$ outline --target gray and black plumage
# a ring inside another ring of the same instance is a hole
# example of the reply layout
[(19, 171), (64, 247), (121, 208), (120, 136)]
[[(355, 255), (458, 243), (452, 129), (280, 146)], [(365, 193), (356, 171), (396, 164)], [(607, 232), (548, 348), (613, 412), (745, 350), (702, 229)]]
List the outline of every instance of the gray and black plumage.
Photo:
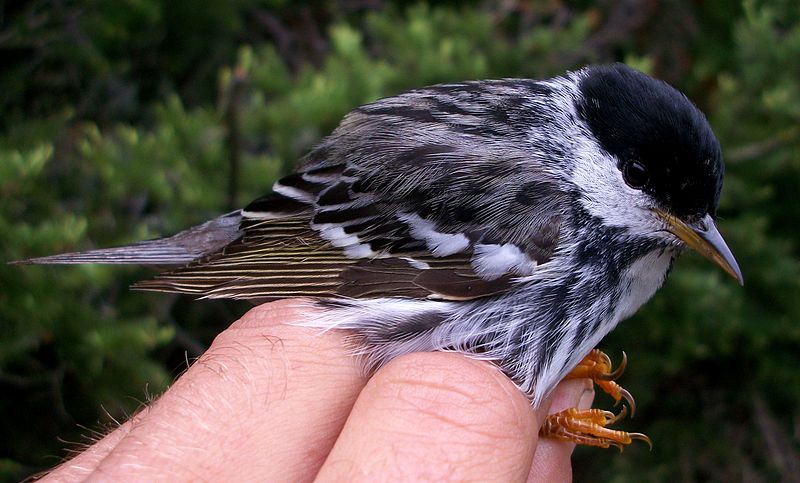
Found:
[(291, 297), (314, 297), (325, 312), (307, 325), (351, 330), (369, 367), (374, 368), (399, 355), (413, 351), (456, 350), (496, 362), (537, 404), (617, 323), (633, 314), (662, 285), (674, 260), (688, 245), (710, 258), (741, 281), (740, 270), (714, 225), (724, 171), (720, 147), (703, 114), (682, 94), (665, 83), (620, 64), (590, 67), (547, 80), (508, 79), (437, 85), (411, 91), (359, 107), (347, 115), (336, 130), (308, 154), (294, 173), (275, 183), (272, 192), (243, 208), (171, 237), (125, 247), (34, 259), (33, 263), (144, 263), (181, 266), (135, 286), (139, 289), (186, 293), (204, 297), (270, 300)]

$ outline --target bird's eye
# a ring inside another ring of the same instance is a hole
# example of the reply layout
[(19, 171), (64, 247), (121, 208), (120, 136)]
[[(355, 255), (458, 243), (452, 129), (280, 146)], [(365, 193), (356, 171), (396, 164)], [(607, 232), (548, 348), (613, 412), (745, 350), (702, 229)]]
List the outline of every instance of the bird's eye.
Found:
[(625, 180), (628, 185), (634, 188), (642, 188), (649, 180), (649, 176), (648, 171), (645, 165), (638, 161), (629, 161), (624, 165), (623, 174)]

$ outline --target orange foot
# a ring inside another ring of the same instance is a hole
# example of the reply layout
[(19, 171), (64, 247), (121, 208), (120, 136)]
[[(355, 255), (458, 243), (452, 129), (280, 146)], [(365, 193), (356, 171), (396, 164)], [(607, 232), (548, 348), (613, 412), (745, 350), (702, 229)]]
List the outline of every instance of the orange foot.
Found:
[(613, 398), (617, 405), (623, 398), (628, 404), (633, 418), (636, 408), (634, 398), (630, 393), (615, 382), (624, 372), (627, 365), (627, 355), (623, 352), (622, 360), (616, 370), (614, 370), (610, 359), (605, 353), (598, 349), (594, 349), (563, 379), (571, 379), (586, 378), (590, 379), (599, 387)]
[(624, 418), (627, 412), (625, 407), (617, 416), (610, 412), (597, 409), (579, 410), (575, 408), (570, 408), (547, 417), (540, 431), (541, 435), (574, 442), (580, 444), (607, 448), (614, 445), (622, 452), (624, 445), (630, 445), (634, 439), (646, 442), (652, 450), (652, 442), (646, 435), (639, 433), (630, 433), (608, 429), (607, 426), (611, 425)]
[[(608, 427), (622, 420), (627, 414), (627, 410), (624, 406), (620, 414), (615, 415), (611, 412), (598, 409), (580, 410), (574, 407), (549, 416), (540, 430), (540, 435), (574, 442), (580, 444), (603, 447), (615, 446), (622, 450), (624, 445), (631, 444), (633, 440), (640, 440), (645, 442), (652, 448), (651, 440), (645, 435), (640, 433), (630, 433), (608, 429)], [(623, 374), (627, 364), (627, 357), (624, 352), (622, 361), (617, 369), (613, 369), (610, 358), (598, 349), (593, 349), (564, 379), (589, 378), (605, 392), (613, 397), (617, 404), (624, 398), (630, 408), (631, 418), (635, 412), (635, 403), (631, 394), (614, 381)]]

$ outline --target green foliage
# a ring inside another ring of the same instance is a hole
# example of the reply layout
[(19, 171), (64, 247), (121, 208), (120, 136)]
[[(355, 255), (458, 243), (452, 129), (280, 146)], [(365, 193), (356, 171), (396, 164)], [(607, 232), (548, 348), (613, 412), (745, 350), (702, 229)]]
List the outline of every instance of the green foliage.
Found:
[[(364, 34), (348, 24), (337, 24), (330, 28), (330, 51), (321, 68), (306, 67), (292, 79), (286, 66), (270, 45), (254, 50), (246, 49), (240, 53), (240, 63), (250, 65), (251, 97), (246, 108), (253, 120), (251, 136), (268, 136), (271, 148), (284, 160), (287, 170), (324, 135), (334, 129), (344, 114), (356, 106), (410, 88), (442, 82), (491, 77), (542, 77), (569, 67), (576, 67), (579, 59), (574, 56), (575, 65), (554, 64), (551, 59), (577, 49), (588, 27), (583, 17), (563, 29), (535, 29), (514, 40), (504, 38), (485, 13), (475, 10), (454, 11), (420, 4), (403, 13), (374, 13), (367, 15)], [(371, 38), (369, 47), (364, 41), (365, 33)]]
[[(173, 233), (261, 194), (356, 105), (409, 88), (438, 82), (505, 76), (544, 77), (594, 61), (626, 60), (679, 84), (706, 110), (727, 154), (728, 170), (719, 223), (743, 270), (747, 284), (743, 290), (698, 256), (682, 258), (663, 291), (602, 344), (612, 354), (626, 348), (632, 364), (621, 382), (637, 396), (639, 413), (626, 427), (647, 432), (657, 443), (653, 454), (635, 445), (621, 457), (581, 447), (574, 457), (577, 480), (740, 480), (756, 473), (766, 479), (789, 478), (799, 442), (790, 429), (800, 415), (800, 307), (800, 260), (798, 256), (800, 149), (800, 9), (796, 1), (744, 1), (741, 10), (726, 2), (642, 2), (643, 15), (629, 15), (613, 2), (601, 8), (590, 2), (543, 2), (500, 8), (491, 3), (392, 3), (370, 11), (340, 11), (324, 3), (312, 8), (303, 2), (263, 1), (210, 2), (206, 10), (186, 1), (148, 0), (105, 2), (86, 0), (47, 10), (40, 1), (10, 10), (0, 40), (0, 50), (20, 54), (13, 66), (0, 72), (3, 116), (0, 126), (0, 256), (1, 261), (123, 243)], [(1, 401), (0, 477), (15, 478), (51, 466), (62, 445), (55, 437), (78, 441), (81, 429), (130, 414), (149, 393), (160, 393), (183, 366), (185, 354), (198, 355), (220, 327), (234, 319), (244, 307), (127, 291), (127, 285), (153, 272), (125, 267), (41, 267), (0, 265), (0, 390), (14, 395)], [(255, 20), (266, 16), (284, 26), (265, 36)], [(324, 49), (311, 48), (316, 34)]]

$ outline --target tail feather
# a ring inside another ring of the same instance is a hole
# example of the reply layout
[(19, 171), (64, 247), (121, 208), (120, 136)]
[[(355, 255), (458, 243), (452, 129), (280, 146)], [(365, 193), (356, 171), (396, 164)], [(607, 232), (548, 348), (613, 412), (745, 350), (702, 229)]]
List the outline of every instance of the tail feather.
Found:
[(184, 265), (202, 257), (218, 251), (241, 236), (240, 226), (241, 218), (240, 211), (235, 211), (211, 220), (166, 238), (144, 241), (125, 246), (111, 248), (60, 254), (12, 262), (12, 264), (134, 264), (167, 266), (174, 265)]

